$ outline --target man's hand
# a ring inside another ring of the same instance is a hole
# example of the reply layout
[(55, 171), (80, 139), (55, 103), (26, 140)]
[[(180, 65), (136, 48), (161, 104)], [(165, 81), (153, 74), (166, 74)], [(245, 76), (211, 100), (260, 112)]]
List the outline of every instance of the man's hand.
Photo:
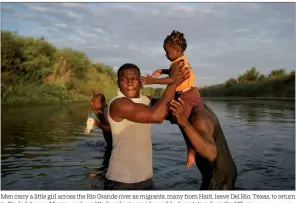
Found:
[(146, 76), (141, 76), (140, 78), (140, 82), (144, 85), (149, 85), (154, 84), (154, 78), (151, 76), (147, 74)]
[(189, 79), (190, 75), (190, 68), (187, 67), (183, 68), (185, 64), (184, 62), (181, 62), (179, 67), (179, 71), (175, 82), (178, 87), (182, 82), (183, 82), (188, 79)]
[(170, 108), (172, 112), (172, 114), (176, 117), (178, 124), (182, 127), (183, 127), (188, 124), (189, 124), (188, 119), (184, 111), (184, 101), (183, 103), (182, 99), (178, 98), (178, 101), (174, 100), (171, 101), (171, 105)]
[(157, 69), (159, 70), (155, 70), (152, 74), (153, 78), (154, 76), (155, 78), (160, 76), (161, 74), (162, 76), (162, 69)]

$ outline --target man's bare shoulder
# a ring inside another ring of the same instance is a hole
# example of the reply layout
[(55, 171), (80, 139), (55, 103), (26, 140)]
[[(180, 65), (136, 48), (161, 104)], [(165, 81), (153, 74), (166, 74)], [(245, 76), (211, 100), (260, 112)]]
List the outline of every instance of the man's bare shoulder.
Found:
[(208, 112), (204, 106), (205, 105), (200, 105), (193, 108), (192, 113), (190, 117), (190, 121), (193, 126), (198, 128), (203, 125), (203, 126), (207, 126), (211, 132), (214, 128), (213, 116)]
[(115, 105), (123, 103), (132, 102), (129, 98), (123, 97), (119, 97), (121, 98), (117, 98), (113, 100), (110, 104), (111, 105)]
[(191, 117), (197, 119), (201, 116), (204, 116), (206, 112), (206, 110), (204, 106), (205, 105), (200, 104), (202, 105), (198, 105), (194, 107), (193, 106)]
[(110, 105), (110, 109), (111, 111), (121, 109), (126, 109), (121, 107), (125, 106), (126, 107), (132, 106), (130, 105), (134, 103), (130, 100), (131, 99), (124, 97), (120, 97), (122, 98), (117, 98), (112, 101), (109, 105)]
[[(113, 100), (110, 104), (110, 115), (113, 120), (117, 121), (121, 121), (122, 117), (133, 110), (133, 105), (134, 103), (129, 99), (125, 97), (121, 97), (123, 98), (117, 98)], [(118, 120), (119, 119), (121, 120)]]

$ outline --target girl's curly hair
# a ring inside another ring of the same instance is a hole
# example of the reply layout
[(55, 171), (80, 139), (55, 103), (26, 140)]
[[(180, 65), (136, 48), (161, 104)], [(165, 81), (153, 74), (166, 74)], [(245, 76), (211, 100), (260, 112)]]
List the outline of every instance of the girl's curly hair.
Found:
[(167, 35), (166, 39), (164, 41), (164, 45), (168, 43), (169, 43), (174, 46), (178, 46), (182, 48), (184, 52), (186, 50), (187, 46), (187, 42), (185, 38), (184, 39), (184, 34), (181, 32), (173, 30), (171, 34), (169, 35)]

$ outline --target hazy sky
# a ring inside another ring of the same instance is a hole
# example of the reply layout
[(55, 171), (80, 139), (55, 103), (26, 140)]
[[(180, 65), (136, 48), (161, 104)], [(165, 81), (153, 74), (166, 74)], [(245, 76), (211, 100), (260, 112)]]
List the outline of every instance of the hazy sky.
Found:
[(296, 66), (295, 29), (295, 3), (289, 3), (2, 3), (1, 11), (2, 19), (2, 30), (17, 30), (19, 34), (27, 36), (39, 36), (44, 35), (46, 39), (58, 47), (69, 47), (85, 52), (93, 62), (102, 62), (112, 66), (116, 69), (126, 62), (134, 63), (140, 67), (143, 74), (153, 72), (156, 68), (169, 68), (169, 62), (166, 58), (163, 48), (163, 40), (173, 29), (183, 31), (188, 42), (188, 47), (185, 53), (196, 75), (196, 83), (201, 86), (219, 83), (243, 73), (252, 66), (256, 66), (262, 73), (267, 74), (273, 69), (283, 68), (287, 70), (294, 70)]

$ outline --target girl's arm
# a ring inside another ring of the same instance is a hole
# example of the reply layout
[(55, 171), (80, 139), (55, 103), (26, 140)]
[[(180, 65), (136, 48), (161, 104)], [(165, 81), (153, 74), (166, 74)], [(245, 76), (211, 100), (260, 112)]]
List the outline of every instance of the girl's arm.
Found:
[[(142, 84), (146, 85), (155, 84), (173, 84), (175, 81), (177, 77), (179, 71), (180, 63), (175, 63), (171, 66), (170, 75), (168, 77), (162, 78), (154, 78), (148, 75), (144, 77), (141, 77), (141, 80)], [(168, 71), (169, 73), (169, 70)]]
[(156, 70), (152, 73), (152, 75), (155, 79), (156, 78), (163, 74), (168, 74), (169, 75), (170, 74), (170, 70), (168, 69), (158, 69)]
[(169, 75), (170, 74), (170, 70), (168, 69), (160, 69), (162, 70), (161, 73), (164, 74), (168, 74)]

